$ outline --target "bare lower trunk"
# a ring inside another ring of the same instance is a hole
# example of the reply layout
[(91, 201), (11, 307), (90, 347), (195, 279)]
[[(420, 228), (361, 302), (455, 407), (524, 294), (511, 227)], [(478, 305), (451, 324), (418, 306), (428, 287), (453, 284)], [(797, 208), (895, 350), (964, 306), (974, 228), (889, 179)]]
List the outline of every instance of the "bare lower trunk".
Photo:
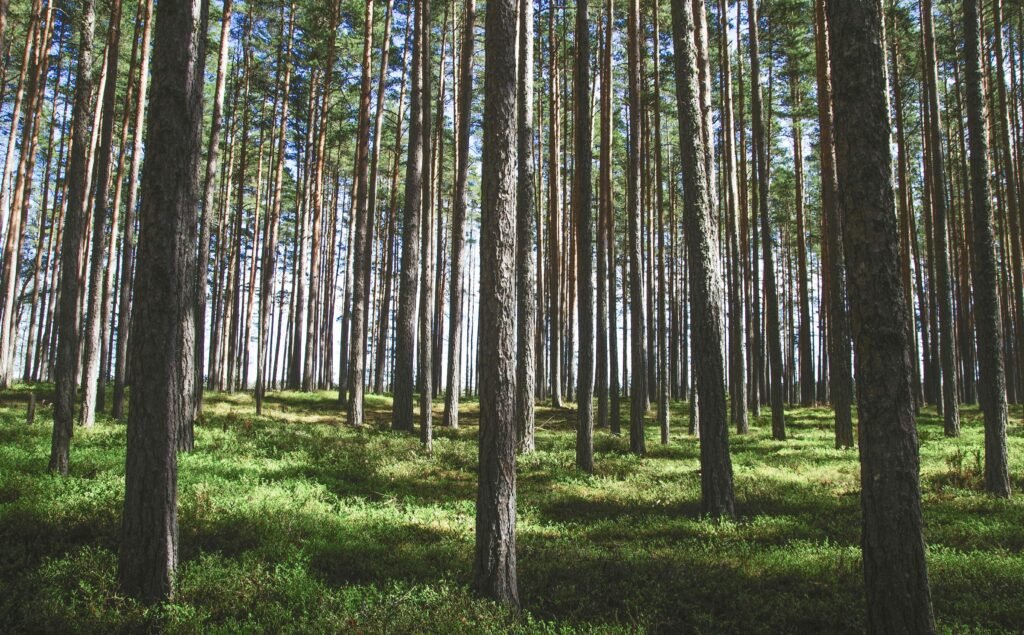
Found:
[(862, 540), (868, 631), (878, 633), (929, 633), (935, 630), (931, 607), (920, 506), (918, 444), (915, 422), (905, 310), (898, 257), (898, 241), (892, 175), (888, 100), (883, 41), (882, 5), (878, 0), (858, 2), (831, 0), (827, 8), (833, 58), (838, 204), (843, 224), (843, 238), (849, 270), (850, 315), (856, 350), (857, 399), (860, 429)]
[(535, 421), (534, 404), (536, 351), (534, 350), (537, 324), (537, 293), (534, 284), (535, 268), (534, 248), (535, 228), (533, 142), (533, 92), (534, 88), (533, 69), (533, 1), (519, 0), (519, 32), (518, 89), (517, 105), (518, 119), (518, 152), (517, 225), (517, 252), (516, 267), (518, 311), (517, 327), (516, 424), (519, 449), (523, 452), (532, 452), (535, 447)]
[(198, 169), (200, 156), (207, 11), (203, 2), (196, 0), (188, 3), (159, 3), (154, 53), (153, 96), (147, 138), (151, 146), (162, 150), (147, 154), (140, 212), (139, 265), (136, 278), (131, 341), (134, 384), (131, 396), (126, 459), (125, 500), (118, 575), (122, 592), (145, 602), (158, 602), (173, 596), (177, 551), (177, 476), (176, 435), (182, 421), (191, 420), (194, 408), (193, 395), (195, 379), (194, 352), (196, 212), (199, 201)]
[(92, 118), (90, 99), (92, 84), (92, 53), (95, 23), (95, 0), (85, 0), (81, 8), (78, 49), (79, 53), (72, 127), (73, 139), (68, 174), (68, 208), (65, 216), (61, 254), (61, 273), (59, 294), (57, 358), (54, 371), (55, 379), (54, 422), (49, 470), (68, 475), (70, 439), (72, 435), (74, 410), (76, 400), (80, 336), (78, 311), (81, 289), (77, 278), (84, 256), (82, 241), (86, 221), (88, 152), (89, 148), (89, 123)]
[(516, 0), (488, 0), (485, 29), (486, 71), (484, 122), (480, 294), (480, 356), (487, 361), (480, 369), (480, 421), (478, 486), (476, 504), (476, 552), (473, 570), (474, 587), (478, 593), (516, 609), (519, 605), (516, 565), (516, 511), (515, 348), (516, 158)]

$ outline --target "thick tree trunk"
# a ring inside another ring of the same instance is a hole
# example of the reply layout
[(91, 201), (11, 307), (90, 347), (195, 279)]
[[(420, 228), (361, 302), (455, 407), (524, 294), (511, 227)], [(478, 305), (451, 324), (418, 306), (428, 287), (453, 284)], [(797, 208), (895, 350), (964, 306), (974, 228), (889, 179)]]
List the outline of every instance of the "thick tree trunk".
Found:
[(473, 570), (474, 586), (478, 593), (514, 608), (519, 605), (516, 571), (516, 512), (515, 347), (516, 159), (517, 155), (516, 96), (516, 0), (488, 0), (485, 26), (486, 76), (488, 80), (485, 86), (482, 204), (480, 303), (480, 357), (488, 362), (480, 368), (481, 391), (478, 487), (476, 507), (476, 553)]
[(837, 203), (842, 217), (845, 252), (849, 268), (850, 313), (855, 345), (861, 460), (862, 542), (869, 633), (929, 633), (935, 630), (930, 601), (920, 505), (918, 445), (911, 388), (905, 311), (898, 259), (898, 240), (892, 179), (889, 116), (881, 2), (877, 0), (833, 1), (828, 4), (828, 21), (832, 47), (838, 192)]
[(207, 11), (202, 0), (159, 4), (153, 59), (153, 97), (147, 134), (150, 147), (161, 150), (147, 154), (143, 183), (138, 261), (131, 342), (134, 384), (131, 396), (126, 460), (125, 501), (118, 575), (122, 592), (145, 602), (160, 601), (172, 597), (177, 556), (177, 477), (176, 436), (181, 423), (193, 417), (196, 229), (196, 211), (199, 203), (198, 170), (200, 153)]

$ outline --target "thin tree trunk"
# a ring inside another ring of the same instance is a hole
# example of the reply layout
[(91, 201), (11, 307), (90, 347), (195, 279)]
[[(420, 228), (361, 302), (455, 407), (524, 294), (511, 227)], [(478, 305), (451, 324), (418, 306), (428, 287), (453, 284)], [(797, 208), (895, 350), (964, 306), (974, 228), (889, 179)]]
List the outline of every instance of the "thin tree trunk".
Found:
[(838, 184), (835, 167), (835, 146), (833, 128), (830, 34), (827, 27), (826, 0), (817, 0), (815, 4), (816, 54), (819, 128), (821, 136), (819, 143), (822, 208), (829, 230), (826, 240), (828, 251), (828, 340), (829, 390), (835, 414), (835, 443), (837, 448), (850, 448), (854, 443), (851, 411), (852, 393), (851, 352), (849, 322), (845, 300), (846, 296), (845, 261), (841, 219), (839, 213), (837, 194)]
[(630, 147), (627, 171), (627, 203), (629, 258), (631, 374), (630, 397), (631, 403), (630, 446), (632, 452), (642, 455), (646, 452), (644, 433), (644, 420), (647, 390), (646, 381), (647, 376), (646, 367), (647, 354), (644, 333), (645, 324), (641, 240), (640, 182), (641, 98), (639, 63), (640, 53), (639, 0), (629, 0), (628, 23), (628, 49), (629, 81), (628, 90), (629, 112), (629, 143)]
[(743, 296), (743, 276), (737, 224), (737, 216), (739, 215), (735, 153), (731, 63), (731, 55), (729, 49), (726, 2), (719, 0), (719, 47), (721, 59), (722, 122), (723, 146), (725, 169), (726, 230), (730, 267), (728, 296), (729, 310), (729, 349), (730, 357), (729, 372), (731, 419), (739, 434), (746, 434), (749, 430), (747, 415), (746, 365), (743, 334), (745, 319)]
[(369, 148), (370, 140), (369, 117), (371, 81), (371, 58), (374, 16), (373, 3), (367, 1), (364, 16), (364, 38), (360, 100), (359, 101), (355, 181), (354, 245), (355, 250), (350, 259), (353, 281), (351, 330), (349, 336), (349, 352), (348, 377), (341, 384), (341, 393), (338, 397), (343, 399), (346, 388), (349, 396), (347, 407), (348, 425), (361, 426), (363, 422), (364, 367), (366, 356), (365, 340), (363, 336), (367, 314), (368, 276), (362, 275), (371, 265), (371, 242), (368, 235), (369, 218), (373, 212), (368, 208)]
[(579, 364), (577, 397), (578, 415), (576, 447), (576, 464), (578, 469), (592, 474), (594, 467), (593, 444), (594, 321), (593, 242), (592, 195), (592, 123), (591, 118), (589, 9), (588, 0), (578, 0), (575, 29), (575, 77), (574, 100), (575, 104), (574, 205), (576, 216), (577, 241), (576, 252), (578, 293)]
[[(272, 366), (268, 370), (267, 363), (270, 340), (273, 305), (273, 290), (276, 267), (277, 245), (283, 194), (283, 178), (285, 153), (286, 149), (292, 68), (292, 45), (294, 34), (294, 21), (295, 6), (293, 0), (289, 7), (285, 53), (282, 59), (284, 66), (280, 98), (281, 112), (277, 144), (277, 155), (271, 207), (267, 216), (261, 269), (260, 316), (259, 325), (260, 333), (257, 345), (257, 373), (255, 391), (256, 413), (261, 415), (266, 386), (266, 374), (269, 370), (272, 378), (277, 368), (276, 355)], [(285, 32), (284, 9), (282, 5), (281, 33)], [(280, 344), (281, 336), (279, 327), (276, 340)]]
[(954, 331), (947, 242), (947, 206), (944, 163), (941, 141), (939, 107), (937, 93), (937, 74), (931, 0), (921, 0), (922, 29), (924, 34), (924, 55), (925, 89), (929, 114), (928, 143), (934, 223), (935, 265), (936, 276), (935, 281), (939, 320), (939, 328), (944, 426), (946, 436), (959, 436), (959, 418), (957, 378), (953, 335)]
[[(1001, 316), (999, 305), (990, 190), (989, 186), (988, 141), (985, 130), (984, 105), (981, 71), (982, 66), (980, 44), (981, 22), (977, 0), (964, 0), (964, 39), (965, 43), (967, 120), (970, 141), (971, 193), (974, 228), (973, 263), (974, 293), (979, 354), (979, 395), (984, 417), (985, 433), (985, 489), (993, 495), (1007, 497), (1011, 493), (1006, 440), (1007, 414)], [(998, 0), (993, 7), (996, 17), (996, 43), (999, 75), (1003, 72), (1001, 38), (1001, 6)], [(1005, 90), (1001, 75), (998, 83), (1005, 124)], [(1003, 143), (1009, 146), (1008, 136), (1004, 136)], [(1009, 183), (1007, 187), (1012, 189), (1015, 184)]]
[(93, 215), (92, 249), (85, 333), (85, 353), (83, 363), (83, 392), (81, 410), (81, 426), (88, 428), (94, 426), (98, 383), (100, 369), (100, 352), (102, 335), (104, 272), (107, 263), (105, 255), (107, 218), (110, 211), (108, 201), (117, 82), (116, 78), (119, 58), (121, 10), (121, 0), (113, 0), (106, 47), (107, 81), (102, 98), (102, 111)]
[(783, 393), (785, 382), (780, 336), (779, 305), (775, 274), (773, 238), (770, 226), (768, 152), (768, 136), (760, 80), (759, 29), (757, 8), (754, 0), (748, 0), (748, 13), (751, 67), (751, 100), (753, 140), (757, 162), (757, 189), (764, 271), (765, 325), (768, 344), (773, 438), (780, 440), (786, 439)]
[(534, 412), (537, 320), (537, 292), (534, 269), (539, 259), (535, 260), (534, 249), (535, 235), (535, 173), (531, 155), (534, 141), (534, 106), (533, 102), (534, 80), (534, 44), (533, 1), (521, 0), (519, 4), (519, 43), (517, 112), (518, 116), (518, 174), (516, 223), (517, 227), (517, 250), (516, 269), (518, 310), (517, 329), (516, 417), (517, 437), (520, 451), (526, 453), (535, 450), (535, 416)]
[(152, 32), (154, 1), (146, 0), (146, 7), (143, 17), (144, 23), (140, 48), (141, 61), (139, 72), (139, 81), (134, 108), (135, 125), (134, 146), (129, 172), (129, 193), (125, 210), (121, 260), (121, 281), (118, 322), (118, 337), (114, 368), (114, 385), (111, 415), (115, 418), (122, 419), (126, 380), (128, 341), (131, 326), (130, 311), (133, 282), (135, 209), (138, 198), (139, 173), (142, 155), (143, 137), (141, 133), (144, 126), (150, 56), (149, 49)]
[(400, 277), (398, 314), (396, 328), (396, 351), (392, 421), (392, 429), (412, 432), (414, 423), (413, 396), (415, 389), (413, 354), (416, 342), (417, 295), (419, 290), (420, 222), (423, 195), (424, 137), (423, 132), (425, 116), (424, 77), (429, 72), (429, 60), (424, 59), (424, 30), (426, 26), (421, 19), (426, 0), (415, 0), (416, 19), (413, 46), (413, 73), (408, 151), (406, 166), (401, 270)]
[(54, 422), (49, 470), (66, 476), (69, 472), (69, 449), (73, 428), (74, 409), (76, 401), (80, 330), (78, 308), (81, 289), (78, 278), (84, 256), (82, 241), (86, 222), (88, 152), (89, 148), (89, 123), (92, 118), (90, 99), (92, 86), (93, 43), (95, 26), (95, 0), (84, 0), (81, 9), (78, 50), (78, 62), (72, 127), (73, 137), (69, 168), (68, 209), (65, 216), (61, 254), (62, 273), (60, 279), (58, 326), (59, 330), (55, 377)]
[[(197, 266), (198, 270), (196, 300), (195, 360), (196, 364), (195, 392), (196, 398), (195, 418), (199, 416), (203, 403), (206, 317), (207, 303), (206, 296), (210, 246), (210, 222), (214, 209), (216, 189), (216, 177), (219, 167), (221, 129), (223, 124), (223, 113), (233, 5), (233, 0), (223, 0), (223, 16), (220, 35), (217, 72), (204, 177), (204, 194), (201, 215)], [(179, 444), (189, 440), (188, 432), (179, 435)]]

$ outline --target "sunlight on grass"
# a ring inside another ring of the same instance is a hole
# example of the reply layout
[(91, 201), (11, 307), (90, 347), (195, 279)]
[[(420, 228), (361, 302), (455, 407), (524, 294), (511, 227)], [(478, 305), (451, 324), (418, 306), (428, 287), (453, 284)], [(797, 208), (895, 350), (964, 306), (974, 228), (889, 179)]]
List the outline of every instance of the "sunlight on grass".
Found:
[[(789, 441), (772, 441), (768, 417), (752, 422), (751, 434), (731, 437), (738, 520), (717, 524), (700, 519), (699, 443), (686, 433), (686, 404), (673, 404), (672, 444), (661, 446), (653, 417), (648, 423), (648, 456), (630, 455), (627, 438), (597, 431), (594, 476), (574, 469), (574, 410), (538, 407), (538, 451), (519, 460), (518, 531), (519, 579), (525, 614), (516, 616), (471, 594), (478, 402), (463, 404), (459, 431), (437, 428), (434, 452), (427, 455), (414, 435), (390, 432), (390, 398), (367, 395), (367, 426), (348, 428), (334, 392), (269, 394), (262, 417), (255, 417), (250, 395), (208, 394), (194, 452), (179, 458), (180, 573), (174, 603), (145, 609), (116, 593), (116, 557), (122, 499), (125, 427), (102, 416), (93, 430), (75, 429), (69, 479), (46, 474), (51, 419), (46, 386), (33, 387), (43, 402), (33, 427), (23, 422), (28, 386), (0, 394), (0, 627), (6, 631), (136, 632), (462, 632), (863, 632), (858, 452), (834, 449), (828, 408), (788, 410)], [(1024, 620), (1024, 502), (992, 499), (981, 492), (980, 453), (983, 437), (978, 409), (965, 406), (963, 436), (947, 440), (933, 410), (920, 416), (922, 487), (934, 604), (939, 627), (945, 631), (1014, 631)], [(1015, 407), (1010, 432), (1011, 471), (1018, 493), (1024, 485), (1024, 430)]]

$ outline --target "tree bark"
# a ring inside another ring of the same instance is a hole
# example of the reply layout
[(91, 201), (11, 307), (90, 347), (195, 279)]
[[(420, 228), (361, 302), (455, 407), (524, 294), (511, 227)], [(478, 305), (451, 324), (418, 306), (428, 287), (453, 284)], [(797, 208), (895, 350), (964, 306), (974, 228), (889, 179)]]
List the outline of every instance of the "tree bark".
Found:
[(518, 610), (519, 602), (516, 571), (516, 514), (515, 345), (516, 162), (517, 155), (516, 96), (516, 0), (488, 0), (485, 26), (486, 76), (484, 118), (480, 294), (480, 356), (488, 362), (480, 367), (480, 422), (478, 486), (476, 508), (476, 553), (473, 570), (474, 588), (482, 595)]
[(577, 393), (578, 415), (576, 446), (576, 464), (579, 469), (591, 474), (594, 468), (593, 445), (594, 315), (593, 248), (592, 191), (592, 123), (591, 118), (589, 9), (588, 0), (577, 0), (575, 31), (575, 117), (574, 121), (575, 135), (574, 205), (576, 213), (577, 246), (576, 251), (577, 260), (579, 352), (578, 386)]
[(785, 381), (780, 337), (779, 304), (775, 275), (773, 238), (770, 224), (769, 189), (770, 184), (768, 166), (769, 157), (767, 131), (760, 79), (759, 31), (758, 12), (754, 0), (748, 0), (748, 13), (751, 66), (751, 103), (753, 140), (756, 158), (757, 190), (764, 272), (765, 320), (766, 337), (768, 346), (773, 439), (780, 440), (786, 439), (784, 408), (784, 389)]
[(103, 298), (107, 218), (111, 210), (108, 203), (117, 82), (113, 80), (117, 75), (120, 40), (121, 0), (113, 0), (107, 38), (106, 51), (107, 76), (111, 79), (106, 83), (102, 97), (101, 126), (97, 160), (92, 236), (92, 253), (91, 257), (85, 334), (85, 352), (83, 362), (83, 390), (80, 421), (84, 428), (92, 427), (95, 421), (98, 382), (100, 371), (100, 354), (103, 320)]
[(959, 436), (959, 401), (954, 342), (954, 331), (947, 242), (947, 205), (944, 162), (941, 143), (940, 114), (937, 93), (937, 72), (931, 0), (922, 0), (921, 6), (922, 28), (924, 35), (924, 55), (925, 89), (929, 114), (928, 123), (928, 158), (934, 220), (933, 224), (936, 297), (938, 306), (943, 409), (945, 434), (952, 437)]
[(194, 354), (196, 210), (199, 202), (198, 172), (201, 142), (207, 6), (202, 0), (185, 3), (160, 2), (158, 9), (153, 60), (153, 97), (147, 133), (149, 147), (161, 150), (147, 154), (143, 179), (138, 260), (131, 341), (134, 384), (131, 396), (126, 460), (125, 499), (118, 575), (122, 592), (145, 602), (163, 601), (173, 595), (177, 550), (177, 478), (176, 435), (182, 421), (191, 419), (194, 409), (193, 394), (195, 378)]
[(535, 418), (534, 407), (536, 351), (534, 350), (537, 326), (537, 292), (534, 279), (536, 262), (534, 254), (535, 226), (535, 208), (534, 165), (532, 159), (534, 138), (533, 118), (534, 65), (533, 0), (519, 0), (519, 40), (517, 113), (518, 117), (518, 158), (516, 227), (517, 237), (516, 277), (517, 281), (517, 358), (516, 381), (516, 425), (519, 450), (525, 453), (535, 450)]
[(354, 243), (355, 249), (349, 260), (352, 271), (353, 292), (352, 297), (348, 376), (341, 384), (341, 397), (348, 391), (347, 417), (349, 425), (359, 427), (363, 422), (364, 369), (366, 356), (364, 332), (368, 306), (368, 276), (362, 275), (371, 265), (370, 251), (372, 247), (368, 234), (369, 217), (374, 212), (368, 208), (369, 149), (370, 141), (371, 57), (373, 37), (374, 9), (373, 2), (367, 2), (364, 15), (364, 37), (362, 59), (362, 74), (357, 126), (355, 182)]
[(68, 172), (68, 208), (65, 215), (61, 253), (61, 272), (59, 296), (57, 357), (54, 372), (55, 383), (54, 420), (49, 470), (67, 476), (69, 467), (69, 450), (77, 391), (77, 379), (79, 363), (80, 327), (78, 310), (81, 288), (78, 282), (78, 274), (85, 254), (82, 243), (86, 220), (89, 137), (89, 125), (93, 115), (91, 111), (93, 44), (95, 25), (95, 0), (83, 0), (79, 29), (78, 60), (72, 127), (72, 146)]
[[(284, 66), (280, 100), (282, 109), (278, 131), (276, 164), (271, 207), (267, 216), (261, 269), (260, 316), (259, 324), (260, 334), (258, 340), (255, 395), (256, 413), (261, 414), (266, 385), (266, 375), (269, 370), (272, 377), (277, 367), (276, 360), (272, 367), (268, 368), (267, 364), (273, 308), (273, 290), (276, 267), (276, 257), (280, 215), (282, 204), (284, 163), (287, 139), (287, 129), (292, 68), (291, 61), (294, 30), (295, 4), (290, 2), (285, 53), (282, 59)], [(285, 33), (285, 26), (282, 5), (282, 16), (281, 33)], [(281, 339), (279, 330), (277, 341)]]
[(149, 48), (152, 32), (154, 0), (146, 0), (146, 8), (143, 16), (144, 24), (140, 50), (141, 60), (139, 74), (139, 81), (134, 108), (135, 128), (134, 146), (129, 172), (129, 192), (125, 210), (121, 260), (121, 281), (118, 320), (118, 336), (114, 366), (114, 384), (111, 416), (122, 420), (127, 370), (128, 340), (131, 326), (130, 315), (135, 247), (134, 243), (135, 209), (138, 199), (139, 172), (142, 158), (143, 136), (141, 132), (144, 127), (150, 57)]
[[(984, 418), (985, 434), (985, 456), (984, 477), (986, 490), (997, 496), (1008, 497), (1012, 491), (1009, 477), (1006, 434), (1007, 422), (1006, 387), (1003, 351), (1003, 334), (999, 302), (990, 187), (989, 182), (988, 143), (985, 126), (980, 37), (982, 31), (978, 0), (964, 0), (964, 37), (966, 61), (966, 83), (967, 120), (970, 149), (971, 197), (974, 228), (973, 263), (974, 296), (977, 330), (979, 372), (979, 396)], [(997, 16), (997, 46), (1001, 49), (1001, 18)], [(992, 10), (999, 16), (1002, 8), (997, 0)], [(1005, 107), (1005, 94), (1000, 94), (1001, 101)], [(997, 49), (997, 57), (1002, 57), (1002, 51)], [(998, 82), (1002, 89), (1002, 77)]]
[(711, 185), (707, 168), (706, 134), (702, 129), (706, 124), (701, 107), (697, 36), (699, 21), (694, 14), (694, 3), (689, 0), (673, 0), (672, 5), (676, 92), (679, 121), (681, 158), (684, 178), (684, 201), (692, 291), (690, 295), (694, 321), (694, 366), (700, 410), (699, 424), (700, 428), (702, 512), (715, 518), (734, 516), (734, 501), (731, 460), (729, 455), (724, 348), (724, 302), (720, 264), (718, 225), (709, 189)]
[(415, 389), (413, 359), (416, 342), (416, 321), (420, 250), (420, 221), (423, 193), (424, 140), (423, 135), (424, 105), (424, 75), (429, 72), (428, 60), (423, 59), (423, 25), (420, 15), (427, 0), (415, 0), (416, 22), (413, 45), (413, 73), (408, 151), (408, 158), (406, 163), (402, 250), (398, 311), (396, 327), (394, 387), (392, 426), (394, 430), (413, 431), (413, 394)]
[(855, 345), (861, 469), (862, 537), (868, 631), (875, 633), (929, 633), (935, 630), (930, 601), (920, 505), (918, 445), (911, 388), (905, 311), (898, 259), (898, 240), (892, 179), (889, 116), (881, 2), (877, 0), (835, 1), (828, 3), (828, 21), (832, 50), (838, 192), (837, 201), (843, 224), (843, 237), (849, 272), (850, 314)]
[(646, 373), (647, 354), (644, 333), (645, 328), (643, 278), (641, 243), (640, 179), (641, 97), (639, 62), (640, 55), (639, 0), (628, 0), (628, 53), (629, 79), (628, 90), (629, 112), (629, 154), (627, 171), (627, 203), (629, 259), (629, 279), (631, 344), (631, 375), (630, 396), (631, 406), (630, 429), (630, 447), (632, 452), (642, 455), (646, 452), (644, 433), (644, 417), (646, 409)]

